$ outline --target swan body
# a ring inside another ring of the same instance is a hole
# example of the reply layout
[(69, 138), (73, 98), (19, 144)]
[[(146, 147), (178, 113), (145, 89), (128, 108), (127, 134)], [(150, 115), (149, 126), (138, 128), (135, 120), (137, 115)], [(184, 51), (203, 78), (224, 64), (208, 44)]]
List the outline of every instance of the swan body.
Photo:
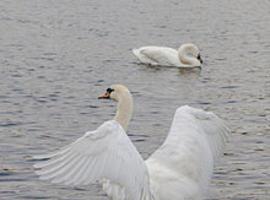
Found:
[(191, 43), (187, 43), (180, 46), (178, 50), (172, 49), (174, 48), (165, 47), (151, 46), (147, 46), (132, 50), (133, 54), (138, 58), (141, 63), (156, 66), (172, 66), (181, 67), (185, 68), (200, 67), (203, 61), (202, 60), (200, 56), (200, 52), (197, 46)]
[(48, 180), (53, 183), (57, 183), (69, 185), (86, 185), (98, 181), (108, 196), (113, 200), (198, 200), (202, 199), (212, 173), (214, 163), (221, 153), (229, 131), (222, 120), (212, 113), (186, 106), (180, 107), (176, 110), (169, 134), (163, 144), (145, 162), (142, 158), (136, 148), (132, 143), (125, 131), (131, 116), (133, 106), (132, 97), (127, 88), (121, 85), (113, 85), (101, 98), (110, 98), (118, 101), (118, 110), (115, 118), (105, 122), (94, 131), (88, 132), (74, 142), (53, 153), (41, 156), (36, 156), (35, 159), (42, 160), (34, 165), (36, 172), (42, 180)]

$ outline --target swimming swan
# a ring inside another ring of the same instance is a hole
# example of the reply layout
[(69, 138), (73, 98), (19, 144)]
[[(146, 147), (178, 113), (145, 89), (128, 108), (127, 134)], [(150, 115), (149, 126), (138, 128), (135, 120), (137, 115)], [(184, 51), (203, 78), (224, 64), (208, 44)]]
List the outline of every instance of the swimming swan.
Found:
[(112, 85), (99, 99), (112, 99), (118, 102), (116, 115), (113, 120), (106, 121), (94, 131), (87, 132), (81, 137), (74, 142), (53, 153), (41, 156), (35, 156), (34, 159), (42, 159), (34, 167), (41, 180), (48, 180), (54, 183), (76, 186), (90, 184), (98, 181), (108, 196), (113, 200), (197, 200), (202, 199), (206, 189), (213, 170), (214, 163), (221, 153), (229, 131), (221, 119), (216, 116), (215, 114), (187, 106), (180, 107), (176, 110), (169, 134), (164, 142), (148, 159), (144, 161), (126, 133), (133, 110), (133, 103), (132, 96), (128, 89), (122, 85)]
[(199, 48), (195, 45), (191, 43), (189, 43), (181, 45), (178, 51), (174, 49), (166, 47), (150, 46), (141, 47), (141, 48), (132, 50), (133, 54), (138, 58), (141, 63), (156, 66), (173, 66), (187, 68), (196, 67), (200, 67), (203, 62), (201, 58)]

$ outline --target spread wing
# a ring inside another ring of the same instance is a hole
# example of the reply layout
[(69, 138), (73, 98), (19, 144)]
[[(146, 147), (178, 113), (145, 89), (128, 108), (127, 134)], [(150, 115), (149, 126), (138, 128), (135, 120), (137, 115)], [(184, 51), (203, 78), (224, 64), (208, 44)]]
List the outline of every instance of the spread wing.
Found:
[(53, 183), (57, 183), (69, 185), (86, 185), (98, 181), (103, 184), (104, 191), (114, 200), (126, 199), (131, 200), (137, 200), (142, 197), (146, 198), (151, 193), (149, 192), (148, 173), (144, 161), (118, 122), (113, 120), (106, 122), (93, 132), (88, 132), (83, 136), (55, 153), (42, 156), (36, 156), (35, 159), (42, 159), (42, 161), (34, 165), (36, 172), (42, 180), (48, 180)]
[(203, 191), (207, 186), (212, 173), (214, 163), (222, 152), (224, 146), (230, 132), (230, 131), (222, 120), (213, 113), (194, 108), (187, 106), (182, 106), (176, 110), (176, 111), (168, 137), (163, 144), (147, 161), (147, 163), (157, 163), (161, 162), (171, 170), (193, 181), (199, 185)]
[(207, 112), (203, 110), (194, 108), (188, 106), (184, 106), (179, 108), (178, 108), (175, 115), (175, 119), (176, 123), (180, 121), (182, 126), (186, 124), (188, 126), (191, 128), (195, 128), (199, 134), (205, 136), (212, 154), (214, 161), (217, 161), (220, 156), (223, 152), (224, 147), (229, 137), (230, 131), (225, 122), (212, 112)]

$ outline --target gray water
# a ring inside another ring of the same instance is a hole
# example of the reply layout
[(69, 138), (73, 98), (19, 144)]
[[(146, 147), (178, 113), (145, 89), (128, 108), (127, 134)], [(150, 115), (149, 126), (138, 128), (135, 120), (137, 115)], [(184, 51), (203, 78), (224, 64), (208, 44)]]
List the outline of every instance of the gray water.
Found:
[[(1, 0), (0, 5), (0, 180), (0, 200), (42, 199), (103, 200), (107, 199), (98, 186), (74, 187), (61, 186), (39, 181), (33, 172), (31, 156), (55, 150), (73, 141), (89, 130), (94, 130), (103, 122), (112, 118), (115, 110), (115, 102), (97, 100), (97, 96), (113, 83), (121, 83), (127, 85), (133, 93), (135, 104), (135, 114), (129, 129), (129, 135), (145, 159), (160, 145), (167, 135), (174, 112), (177, 107), (185, 104), (213, 111), (227, 121), (232, 131), (231, 142), (226, 146), (225, 154), (217, 165), (209, 191), (208, 199), (261, 200), (270, 199), (270, 135), (270, 68), (269, 64), (270, 44), (270, 2), (266, 0), (255, 1), (243, 0), (211, 1), (181, 0), (120, 0), (116, 1), (106, 0), (81, 1), (61, 0), (56, 1), (42, 0), (13, 1)], [(205, 63), (202, 70), (181, 70), (174, 68), (147, 67), (139, 64), (131, 52), (132, 48), (148, 45), (168, 46), (176, 48), (184, 42), (193, 42), (199, 46)]]

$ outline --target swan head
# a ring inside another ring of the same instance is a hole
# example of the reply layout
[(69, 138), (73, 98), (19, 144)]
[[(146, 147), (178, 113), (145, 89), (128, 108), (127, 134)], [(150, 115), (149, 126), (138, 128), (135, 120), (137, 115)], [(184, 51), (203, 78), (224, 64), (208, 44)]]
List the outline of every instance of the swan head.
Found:
[(118, 102), (122, 100), (122, 98), (127, 97), (125, 96), (130, 96), (131, 98), (131, 95), (127, 87), (123, 85), (119, 84), (115, 84), (113, 85), (112, 85), (108, 88), (107, 89), (105, 93), (98, 97), (98, 99), (111, 99)]
[(200, 53), (198, 53), (197, 58), (200, 62), (202, 65), (203, 63), (203, 61), (201, 57)]
[(202, 58), (201, 57), (199, 48), (195, 45), (191, 43), (189, 43), (181, 45), (179, 49), (178, 48), (179, 56), (179, 57), (182, 63), (189, 65), (200, 66), (203, 62)]
[(102, 99), (111, 99), (117, 102), (118, 102), (117, 111), (115, 116), (114, 119), (121, 124), (125, 131), (127, 131), (128, 125), (133, 113), (133, 101), (132, 96), (127, 87), (123, 85), (117, 84), (113, 85), (111, 85), (106, 91), (106, 92), (97, 98)]

